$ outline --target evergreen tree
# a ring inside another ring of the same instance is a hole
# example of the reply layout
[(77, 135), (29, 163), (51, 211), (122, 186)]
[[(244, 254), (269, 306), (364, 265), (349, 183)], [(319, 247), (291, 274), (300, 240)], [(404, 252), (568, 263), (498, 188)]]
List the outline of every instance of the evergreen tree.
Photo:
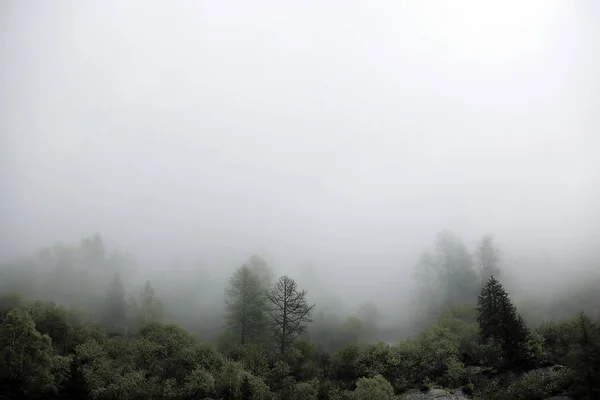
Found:
[(477, 321), (479, 325), (482, 339), (486, 342), (491, 340), (500, 343), (502, 350), (502, 354), (508, 364), (516, 366), (523, 365), (527, 362), (527, 358), (525, 348), (529, 333), (524, 321), (510, 300), (507, 293), (498, 280), (492, 276), (482, 290), (478, 300), (478, 312)]
[(246, 265), (242, 265), (234, 274), (231, 278), (229, 283), (229, 287), (226, 291), (227, 323), (227, 328), (239, 337), (239, 343), (243, 345), (255, 340), (259, 337), (266, 325), (266, 296), (258, 276)]
[(600, 398), (600, 327), (590, 319), (591, 318), (581, 311), (576, 320), (576, 325), (574, 349), (571, 354), (571, 361), (574, 367), (577, 372), (576, 379), (580, 387), (575, 394), (577, 398), (588, 399), (596, 399)]
[(287, 349), (300, 335), (306, 331), (306, 323), (310, 321), (310, 313), (315, 304), (309, 306), (306, 300), (306, 290), (299, 291), (296, 282), (291, 278), (287, 276), (283, 276), (273, 285), (267, 296), (271, 306), (270, 312), (271, 324), (275, 341), (282, 355)]

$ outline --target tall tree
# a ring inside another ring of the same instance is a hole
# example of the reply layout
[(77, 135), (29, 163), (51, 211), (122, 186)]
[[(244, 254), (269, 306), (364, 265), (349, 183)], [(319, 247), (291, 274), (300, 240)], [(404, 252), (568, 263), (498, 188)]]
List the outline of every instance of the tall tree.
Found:
[(125, 297), (125, 290), (119, 273), (116, 273), (111, 282), (107, 291), (106, 301), (104, 313), (105, 323), (110, 330), (117, 331), (124, 329), (127, 321), (127, 303)]
[(476, 260), (479, 271), (479, 274), (482, 288), (485, 284), (492, 276), (499, 277), (500, 273), (499, 263), (500, 259), (500, 253), (497, 247), (494, 243), (492, 235), (485, 235), (478, 244), (475, 256), (476, 256)]
[(265, 292), (258, 276), (248, 265), (242, 265), (233, 275), (230, 280), (229, 285), (226, 291), (226, 301), (227, 313), (226, 317), (228, 329), (238, 335), (240, 344), (243, 345), (255, 340), (259, 337), (266, 325), (266, 299)]
[(576, 379), (582, 389), (580, 393), (576, 393), (579, 398), (583, 398), (596, 399), (600, 398), (600, 326), (592, 320), (585, 313), (580, 312), (576, 320), (575, 339), (574, 348), (570, 356), (572, 362), (574, 367), (577, 372)]
[(140, 324), (145, 325), (149, 323), (158, 321), (160, 319), (162, 312), (162, 303), (156, 298), (156, 294), (151, 282), (147, 280), (142, 288), (141, 288), (139, 296), (139, 303), (133, 296), (130, 300), (131, 304), (131, 308)]
[(314, 308), (314, 304), (309, 306), (306, 299), (306, 290), (299, 291), (295, 280), (287, 276), (282, 276), (271, 288), (267, 295), (270, 305), (270, 323), (272, 328), (275, 341), (282, 355), (287, 349), (300, 335), (306, 331), (306, 323), (310, 322), (310, 312)]
[(419, 315), (427, 317), (421, 322), (427, 324), (445, 309), (475, 302), (479, 288), (477, 274), (473, 267), (473, 260), (467, 249), (460, 239), (450, 231), (442, 231), (437, 235), (433, 252), (427, 252), (423, 254), (417, 266), (417, 272), (419, 303), (423, 309), (419, 311)]
[(26, 310), (15, 308), (6, 317), (0, 327), (0, 380), (0, 392), (8, 396), (5, 398), (45, 398), (45, 392), (52, 389), (54, 379), (51, 373), (51, 369), (54, 357), (50, 337), (42, 334), (35, 329), (35, 323), (30, 313)]
[(485, 341), (493, 340), (500, 343), (503, 355), (510, 365), (518, 365), (527, 362), (525, 347), (529, 334), (528, 330), (523, 319), (515, 307), (510, 300), (508, 294), (498, 280), (492, 276), (482, 290), (478, 300), (477, 313), (478, 311), (477, 321), (479, 325), (482, 338)]
[(257, 255), (253, 255), (246, 261), (245, 265), (249, 267), (252, 272), (257, 276), (264, 290), (268, 289), (272, 282), (273, 276), (272, 271), (265, 259)]

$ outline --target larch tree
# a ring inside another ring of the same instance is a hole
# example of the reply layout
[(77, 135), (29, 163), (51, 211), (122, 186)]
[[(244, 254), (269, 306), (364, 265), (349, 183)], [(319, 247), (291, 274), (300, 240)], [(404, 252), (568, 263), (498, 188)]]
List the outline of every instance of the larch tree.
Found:
[(500, 273), (499, 263), (500, 259), (500, 254), (499, 250), (495, 244), (491, 235), (485, 235), (478, 244), (475, 256), (482, 287), (492, 276), (499, 277)]
[(498, 280), (492, 276), (488, 281), (482, 290), (478, 298), (477, 319), (480, 329), (482, 339), (486, 342), (492, 340), (498, 342), (501, 346), (503, 355), (510, 365), (519, 365), (527, 362), (527, 358), (525, 346), (529, 336), (529, 332), (523, 319), (509, 298), (508, 294)]
[(269, 315), (275, 343), (282, 355), (287, 349), (302, 333), (306, 332), (306, 323), (311, 322), (310, 313), (314, 306), (307, 303), (305, 290), (299, 291), (295, 280), (287, 276), (282, 276), (271, 288), (267, 295), (270, 305)]
[(243, 345), (253, 341), (257, 340), (266, 327), (266, 296), (261, 282), (257, 274), (247, 265), (242, 265), (233, 275), (229, 282), (229, 286), (226, 290), (226, 300), (227, 316), (226, 314), (227, 327), (230, 331), (239, 337), (239, 343)]

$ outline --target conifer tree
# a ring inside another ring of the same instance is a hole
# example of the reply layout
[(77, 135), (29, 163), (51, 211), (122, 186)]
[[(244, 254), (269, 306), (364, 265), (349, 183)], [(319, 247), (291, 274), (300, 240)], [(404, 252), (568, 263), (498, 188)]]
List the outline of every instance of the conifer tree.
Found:
[(579, 398), (594, 399), (600, 398), (600, 327), (594, 322), (585, 313), (581, 312), (576, 319), (576, 334), (575, 347), (571, 355), (573, 365), (578, 373), (576, 379), (582, 389), (581, 393), (576, 393)]
[(266, 325), (266, 296), (259, 278), (248, 265), (242, 265), (234, 274), (230, 280), (229, 287), (226, 291), (227, 323), (227, 328), (239, 337), (239, 344), (243, 345), (255, 340), (259, 337)]
[(525, 348), (529, 333), (524, 321), (510, 300), (508, 294), (497, 279), (492, 276), (482, 290), (478, 298), (478, 305), (477, 309), (478, 313), (477, 320), (479, 325), (482, 338), (485, 342), (492, 340), (500, 343), (502, 350), (502, 354), (509, 365), (517, 366), (522, 365), (527, 362), (527, 358)]

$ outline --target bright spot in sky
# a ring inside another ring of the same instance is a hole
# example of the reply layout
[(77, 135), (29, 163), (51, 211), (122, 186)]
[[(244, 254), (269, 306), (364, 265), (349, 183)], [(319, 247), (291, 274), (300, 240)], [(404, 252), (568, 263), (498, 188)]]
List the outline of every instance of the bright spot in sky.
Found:
[(561, 2), (557, 0), (504, 0), (498, 1), (484, 0), (418, 1), (411, 4), (417, 17), (416, 23), (422, 31), (439, 45), (468, 58), (478, 61), (506, 61), (522, 54), (539, 50), (548, 43), (550, 30), (557, 19)]

